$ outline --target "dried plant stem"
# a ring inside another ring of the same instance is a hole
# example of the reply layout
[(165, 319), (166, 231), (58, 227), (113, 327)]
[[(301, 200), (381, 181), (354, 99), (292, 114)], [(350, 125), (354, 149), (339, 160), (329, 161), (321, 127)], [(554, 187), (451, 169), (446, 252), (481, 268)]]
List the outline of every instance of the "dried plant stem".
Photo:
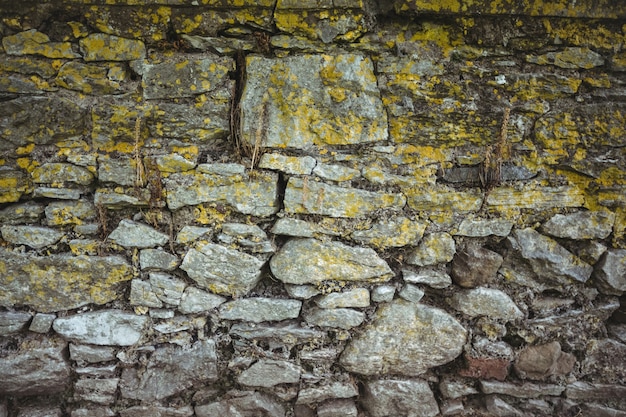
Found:
[(140, 141), (141, 137), (141, 124), (142, 118), (138, 116), (135, 122), (134, 137), (134, 151), (133, 153), (135, 165), (135, 174), (136, 172), (135, 185), (137, 187), (144, 187), (146, 179), (145, 178), (145, 166), (144, 166), (141, 154), (141, 145)]

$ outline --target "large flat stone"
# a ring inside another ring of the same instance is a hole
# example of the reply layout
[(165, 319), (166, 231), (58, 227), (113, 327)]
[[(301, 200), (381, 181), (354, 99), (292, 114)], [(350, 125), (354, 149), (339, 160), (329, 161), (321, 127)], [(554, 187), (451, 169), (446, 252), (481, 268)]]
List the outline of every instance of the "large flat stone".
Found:
[(473, 289), (456, 292), (451, 298), (450, 304), (456, 309), (471, 317), (486, 316), (495, 319), (501, 319), (506, 321), (510, 321), (522, 318), (523, 314), (507, 294), (499, 290), (490, 288), (479, 287)]
[(260, 297), (233, 300), (220, 306), (219, 311), (219, 315), (221, 319), (230, 320), (243, 320), (257, 323), (267, 321), (279, 321), (296, 318), (299, 316), (302, 304), (300, 300), (278, 299)]
[(277, 417), (285, 417), (285, 407), (273, 397), (265, 393), (248, 391), (229, 391), (226, 396), (218, 401), (203, 405), (195, 406), (195, 412), (197, 417), (212, 417), (216, 416), (229, 417), (252, 416)]
[(53, 324), (53, 329), (64, 338), (81, 343), (100, 345), (131, 346), (139, 341), (149, 320), (147, 316), (141, 316), (119, 310), (100, 310), (56, 319)]
[(433, 417), (439, 413), (439, 408), (431, 389), (426, 381), (417, 379), (413, 380), (395, 379), (377, 380), (369, 381), (364, 384), (364, 394), (362, 403), (372, 417), (384, 417), (393, 415)]
[(596, 266), (594, 277), (600, 290), (604, 293), (616, 295), (621, 295), (626, 289), (626, 249), (612, 249), (607, 251)]
[(421, 304), (398, 300), (379, 307), (371, 324), (366, 327), (362, 333), (354, 337), (347, 346), (340, 358), (340, 364), (350, 372), (366, 375), (398, 374), (413, 376), (422, 374), (430, 368), (447, 363), (459, 356), (466, 341), (467, 331), (451, 316), (442, 310)]
[(591, 239), (603, 239), (609, 236), (612, 231), (615, 219), (615, 215), (609, 212), (593, 211), (582, 211), (565, 215), (561, 214), (557, 214), (544, 223), (541, 228), (542, 232), (553, 237), (578, 240)]
[(132, 279), (132, 268), (123, 258), (116, 256), (83, 256), (59, 255), (37, 256), (32, 254), (12, 252), (0, 248), (0, 284), (5, 290), (0, 293), (0, 306), (27, 305), (41, 312), (52, 312), (76, 308), (90, 303), (103, 304), (122, 297), (119, 283)]
[(237, 381), (244, 386), (248, 386), (271, 387), (280, 384), (288, 383), (291, 384), (298, 383), (300, 380), (301, 369), (296, 365), (287, 361), (267, 359), (261, 359), (243, 372), (237, 377)]
[(65, 235), (61, 231), (49, 228), (36, 226), (18, 225), (14, 226), (7, 225), (0, 227), (0, 232), (4, 240), (15, 245), (25, 245), (35, 249), (40, 249), (54, 244), (61, 239)]
[(347, 281), (383, 282), (391, 279), (393, 273), (385, 261), (378, 256), (374, 250), (367, 248), (351, 247), (339, 242), (324, 242), (314, 239), (290, 239), (270, 261), (271, 270), (275, 277), (284, 283), (297, 284), (318, 283), (326, 280)]
[(169, 239), (167, 234), (160, 232), (145, 224), (132, 221), (124, 218), (113, 231), (109, 234), (108, 239), (124, 247), (147, 248), (161, 246), (167, 243)]

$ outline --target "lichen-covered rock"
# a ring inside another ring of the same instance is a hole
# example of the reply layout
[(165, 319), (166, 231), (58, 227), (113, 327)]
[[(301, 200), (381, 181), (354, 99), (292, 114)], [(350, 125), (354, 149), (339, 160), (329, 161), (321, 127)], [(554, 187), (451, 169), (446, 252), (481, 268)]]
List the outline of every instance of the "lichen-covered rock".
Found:
[(299, 55), (276, 59), (252, 55), (247, 57), (246, 67), (247, 79), (241, 103), (242, 113), (242, 138), (252, 147), (257, 143), (264, 147), (284, 147), (302, 149), (315, 145), (346, 145), (387, 140), (386, 118), (370, 59), (360, 54), (342, 54), (338, 55)]
[(96, 218), (96, 211), (93, 203), (87, 200), (81, 199), (82, 200), (62, 201), (54, 201), (47, 205), (45, 209), (45, 216), (48, 225), (53, 226), (76, 225), (80, 225)]
[(558, 213), (541, 226), (542, 232), (553, 237), (578, 240), (595, 239), (603, 239), (609, 236), (612, 231), (615, 218), (614, 214), (609, 212), (595, 211), (582, 211), (565, 215)]
[(190, 249), (185, 256), (180, 268), (186, 272), (199, 286), (217, 294), (228, 295), (236, 297), (246, 294), (257, 284), (261, 276), (261, 269), (266, 262), (246, 253), (208, 242), (195, 249)]
[(416, 245), (422, 237), (426, 228), (426, 223), (415, 221), (405, 217), (395, 217), (388, 220), (382, 220), (373, 224), (371, 228), (364, 230), (356, 231), (351, 234), (351, 238), (359, 243), (369, 245), (383, 249), (391, 247), (401, 247), (409, 245)]
[[(23, 171), (17, 170), (4, 170), (0, 172), (0, 203), (10, 203), (19, 201), (23, 194), (27, 193), (31, 188), (27, 175)], [(2, 121), (0, 121), (0, 129), (2, 126)]]
[(281, 171), (288, 174), (303, 175), (310, 175), (315, 167), (316, 165), (316, 160), (312, 157), (308, 156), (300, 157), (295, 157), (287, 156), (280, 154), (266, 153), (261, 156), (258, 167), (262, 168)]
[(367, 248), (351, 247), (339, 242), (324, 242), (314, 239), (308, 238), (306, 239), (293, 239), (289, 241), (274, 255), (270, 261), (271, 270), (275, 277), (284, 283), (293, 284), (299, 284), (316, 283), (328, 280), (346, 281), (384, 282), (392, 278), (392, 272), (386, 262), (377, 255), (375, 251)]
[(50, 184), (57, 187), (64, 183), (70, 183), (78, 185), (90, 185), (94, 179), (94, 175), (86, 168), (67, 163), (46, 163), (34, 170), (32, 174), (33, 183), (41, 184)]
[(124, 218), (113, 231), (109, 234), (108, 239), (124, 247), (128, 248), (132, 247), (139, 248), (149, 248), (158, 246), (162, 246), (169, 241), (169, 236), (166, 234), (158, 231), (148, 225), (132, 221)]
[(31, 254), (0, 250), (0, 283), (5, 289), (0, 295), (0, 306), (27, 305), (41, 312), (51, 312), (72, 309), (91, 303), (102, 304), (118, 299), (124, 295), (119, 291), (119, 283), (130, 280), (132, 276), (132, 268), (122, 257), (112, 256), (82, 256), (58, 255), (38, 256)]
[(98, 345), (131, 346), (139, 341), (148, 322), (148, 318), (119, 310), (101, 310), (92, 312), (57, 318), (53, 324), (54, 330), (66, 339), (82, 343)]
[[(38, 203), (32, 201), (28, 201), (23, 203), (9, 205), (0, 210), (0, 223), (4, 225), (13, 225), (29, 223), (36, 223), (40, 218), (44, 210), (44, 206)], [(2, 202), (2, 186), (0, 185), (0, 199)], [(7, 178), (0, 177), (0, 184), (1, 184)]]
[(445, 263), (452, 260), (456, 251), (456, 247), (454, 239), (449, 234), (444, 232), (445, 233), (435, 233), (427, 235), (420, 243), (418, 247), (410, 253), (406, 260), (408, 264), (422, 266), (433, 265), (439, 263)]
[(420, 304), (397, 300), (379, 307), (372, 323), (367, 326), (363, 332), (350, 341), (340, 358), (340, 364), (350, 372), (367, 375), (396, 374), (413, 376), (422, 374), (430, 368), (449, 362), (459, 356), (466, 341), (467, 331), (451, 316), (442, 310)]
[(626, 377), (626, 368), (616, 365), (626, 356), (626, 344), (622, 343), (610, 338), (596, 340), (591, 340), (588, 344), (585, 353), (585, 358), (581, 364), (581, 372), (594, 382), (607, 383), (622, 383)]
[(218, 378), (217, 367), (217, 355), (214, 341), (210, 339), (196, 342), (190, 347), (184, 348), (171, 345), (157, 348), (151, 356), (142, 372), (135, 368), (124, 368), (120, 382), (121, 393), (123, 398), (134, 399), (146, 402), (151, 402), (163, 399), (180, 392), (196, 384), (214, 381)]
[(234, 300), (221, 305), (219, 309), (219, 318), (227, 320), (243, 320), (257, 323), (267, 321), (279, 321), (296, 318), (299, 316), (302, 305), (302, 302), (298, 300), (276, 299), (261, 297), (249, 298)]
[(6, 53), (12, 55), (40, 55), (49, 58), (58, 58), (69, 59), (80, 58), (80, 56), (73, 48), (72, 42), (51, 42), (50, 38), (45, 34), (34, 29), (31, 29), (26, 31), (18, 33), (14, 35), (4, 36), (2, 39), (2, 44)]
[(79, 43), (83, 59), (88, 62), (95, 61), (130, 61), (144, 58), (146, 53), (145, 45), (142, 41), (133, 39), (124, 38), (103, 33), (94, 33), (80, 39)]
[(450, 301), (452, 307), (471, 317), (486, 316), (495, 319), (499, 319), (507, 321), (515, 320), (523, 317), (523, 314), (507, 294), (499, 290), (488, 288), (480, 287), (473, 289), (454, 293)]
[(474, 237), (484, 237), (492, 235), (504, 237), (509, 235), (513, 225), (511, 221), (503, 219), (484, 219), (468, 217), (463, 220), (454, 234), (463, 236)]
[(621, 295), (626, 289), (626, 249), (613, 249), (606, 252), (596, 267), (594, 274), (594, 278), (597, 283), (600, 290), (601, 291), (608, 294)]
[(73, 61), (69, 61), (60, 68), (56, 80), (56, 84), (61, 87), (87, 94), (97, 95), (120, 94), (124, 92), (121, 81), (129, 79), (129, 74), (124, 66), (117, 64), (100, 65), (86, 64)]
[(370, 303), (370, 292), (365, 288), (356, 288), (341, 292), (336, 292), (322, 296), (315, 300), (315, 303), (322, 308), (332, 308), (355, 307), (357, 308), (362, 307), (368, 307)]
[(288, 361), (268, 359), (261, 359), (244, 371), (237, 377), (237, 381), (244, 386), (261, 387), (272, 387), (279, 384), (294, 384), (300, 382), (301, 369), (296, 365)]
[(15, 396), (36, 395), (57, 394), (63, 392), (70, 383), (71, 374), (70, 365), (63, 354), (68, 344), (56, 337), (49, 338), (45, 337), (36, 339), (26, 338), (14, 351), (4, 354), (0, 363), (0, 373), (2, 377), (0, 381), (0, 394), (4, 396)]
[(540, 189), (518, 190), (507, 187), (499, 187), (492, 190), (489, 194), (486, 199), (487, 204), (498, 209), (517, 208), (545, 209), (559, 207), (579, 207), (583, 206), (584, 200), (584, 195), (578, 188), (563, 186), (561, 187), (545, 187)]
[(404, 379), (391, 379), (385, 380), (381, 379), (366, 382), (364, 386), (364, 395), (362, 399), (363, 405), (372, 417), (385, 417), (391, 415), (419, 416), (432, 417), (439, 414), (439, 408), (437, 403), (428, 383), (426, 381), (417, 379), (412, 380)]
[(0, 227), (0, 232), (4, 240), (15, 245), (25, 245), (35, 249), (40, 249), (54, 244), (60, 240), (65, 234), (61, 231), (49, 228), (34, 226), (16, 225), (18, 226), (4, 226)]
[(545, 54), (532, 56), (534, 55), (526, 56), (526, 60), (529, 62), (542, 65), (554, 65), (561, 68), (572, 69), (588, 69), (603, 65), (604, 64), (604, 60), (600, 54), (589, 49), (590, 48), (569, 47), (557, 52), (549, 52)]
[(281, 403), (271, 396), (265, 393), (248, 391), (230, 391), (221, 400), (204, 405), (199, 405), (195, 407), (195, 412), (197, 417), (210, 417), (217, 416), (228, 417), (251, 416), (285, 417), (285, 408)]

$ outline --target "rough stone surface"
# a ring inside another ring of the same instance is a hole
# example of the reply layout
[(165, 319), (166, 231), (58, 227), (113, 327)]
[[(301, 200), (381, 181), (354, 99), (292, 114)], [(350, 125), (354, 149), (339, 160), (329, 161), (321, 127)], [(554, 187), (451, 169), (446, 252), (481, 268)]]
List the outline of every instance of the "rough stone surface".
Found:
[(581, 364), (581, 371), (594, 382), (607, 383), (621, 383), (626, 377), (626, 371), (623, 367), (615, 366), (615, 361), (626, 356), (626, 344), (622, 343), (610, 338), (593, 340), (588, 343), (584, 359)]
[(283, 405), (270, 395), (258, 392), (246, 391), (229, 391), (226, 396), (219, 401), (208, 404), (195, 407), (195, 413), (197, 417), (208, 417), (219, 416), (228, 417), (251, 416), (285, 417), (285, 409)]
[(521, 351), (515, 363), (515, 370), (520, 377), (526, 379), (544, 380), (554, 375), (565, 375), (571, 372), (576, 362), (575, 356), (569, 353), (562, 352), (560, 343), (556, 341), (545, 344), (534, 346), (528, 346)]
[(541, 228), (542, 232), (553, 237), (578, 240), (593, 239), (605, 239), (612, 231), (615, 218), (614, 213), (597, 211), (580, 211), (567, 215), (557, 214), (544, 223)]
[(150, 248), (151, 247), (161, 246), (167, 243), (169, 239), (168, 235), (160, 232), (147, 225), (124, 219), (119, 224), (116, 229), (114, 229), (108, 237), (112, 241), (124, 247)]
[(126, 61), (140, 59), (144, 58), (146, 53), (144, 43), (138, 40), (122, 38), (117, 36), (100, 33), (91, 34), (79, 41), (80, 48), (85, 61)]
[(471, 317), (486, 316), (490, 318), (510, 321), (522, 318), (523, 314), (509, 296), (505, 293), (499, 290), (481, 287), (473, 289), (458, 292), (453, 295), (450, 301), (452, 307)]
[(347, 308), (312, 308), (304, 314), (304, 319), (308, 324), (322, 327), (326, 327), (346, 329), (346, 330), (361, 325), (365, 319), (365, 314), (362, 312)]
[(25, 245), (35, 249), (40, 249), (54, 244), (60, 240), (64, 235), (64, 233), (53, 229), (34, 226), (25, 226), (20, 225), (16, 226), (1, 226), (0, 231), (4, 240), (15, 245)]
[(185, 289), (178, 307), (179, 311), (184, 314), (193, 314), (212, 310), (218, 307), (226, 301), (226, 298), (190, 286)]
[(452, 237), (447, 233), (434, 233), (426, 236), (419, 245), (407, 258), (407, 263), (414, 265), (423, 266), (431, 265), (439, 263), (443, 263), (451, 261), (456, 251), (455, 243)]
[(227, 320), (241, 320), (255, 322), (255, 323), (267, 321), (278, 321), (296, 318), (299, 316), (302, 302), (298, 300), (287, 300), (258, 297), (249, 298), (230, 301), (220, 306), (219, 311), (220, 318)]
[(426, 269), (421, 269), (417, 272), (406, 269), (402, 271), (402, 275), (405, 282), (416, 284), (425, 284), (433, 288), (440, 288), (438, 289), (449, 287), (452, 283), (451, 277), (446, 273), (438, 270)]
[(151, 406), (144, 406), (140, 405), (127, 408), (123, 410), (120, 410), (119, 414), (123, 417), (190, 417), (194, 415), (194, 411), (191, 406), (173, 407)]
[(106, 405), (111, 404), (114, 400), (118, 386), (119, 380), (118, 378), (111, 378), (109, 379), (79, 379), (74, 385), (74, 398), (79, 401), (87, 401), (93, 403)]
[(143, 249), (140, 253), (140, 268), (147, 271), (156, 270), (173, 271), (180, 263), (178, 257), (162, 250), (154, 249)]
[(295, 404), (309, 404), (322, 402), (329, 399), (346, 398), (352, 398), (358, 396), (358, 388), (351, 382), (342, 382), (336, 381), (311, 387), (307, 387), (300, 390)]
[(301, 369), (291, 362), (267, 359), (260, 360), (244, 371), (238, 376), (237, 381), (244, 386), (263, 387), (272, 387), (279, 384), (294, 384), (300, 382)]
[(21, 331), (27, 324), (31, 320), (32, 316), (28, 313), (14, 312), (0, 312), (0, 336), (4, 336)]
[(465, 288), (471, 288), (487, 284), (495, 280), (497, 271), (502, 264), (503, 260), (502, 256), (497, 253), (482, 247), (478, 247), (471, 245), (464, 250), (457, 252), (452, 263), (451, 275), (455, 284)]
[(52, 326), (53, 322), (56, 318), (56, 314), (37, 313), (33, 318), (29, 327), (29, 331), (43, 334), (48, 333)]
[(275, 277), (284, 283), (297, 284), (317, 283), (328, 280), (346, 281), (384, 282), (391, 278), (392, 272), (387, 263), (383, 260), (371, 249), (348, 246), (338, 242), (324, 242), (314, 239), (291, 239), (273, 257), (270, 262), (271, 270)]
[(363, 405), (372, 417), (383, 417), (391, 415), (422, 416), (432, 417), (439, 414), (439, 408), (434, 396), (427, 382), (422, 380), (387, 379), (389, 380), (375, 380), (366, 382), (364, 388), (365, 393), (362, 401)]
[(143, 316), (139, 316), (118, 310), (101, 310), (92, 312), (65, 317), (58, 318), (54, 321), (53, 326), (54, 330), (62, 336), (67, 339), (81, 343), (100, 345), (131, 346), (138, 342), (148, 321), (147, 317)]
[(368, 290), (364, 288), (356, 288), (342, 292), (333, 293), (322, 296), (315, 300), (315, 302), (319, 307), (324, 308), (363, 307), (368, 307), (370, 303), (370, 294)]
[(610, 294), (619, 295), (625, 291), (626, 291), (626, 250), (622, 249), (608, 250), (597, 265), (595, 270), (594, 277), (598, 283), (599, 289), (603, 292)]
[(502, 394), (519, 398), (536, 398), (542, 395), (560, 396), (566, 387), (558, 385), (538, 384), (530, 383), (516, 384), (507, 382), (485, 381), (480, 381), (480, 384), (482, 392), (488, 394)]
[(104, 346), (96, 346), (72, 343), (70, 343), (69, 346), (70, 358), (80, 364), (104, 362), (110, 361), (115, 359), (115, 353), (116, 351), (114, 347)]
[(370, 229), (361, 231), (356, 231), (351, 234), (352, 239), (362, 244), (373, 246), (377, 248), (400, 247), (411, 245), (416, 245), (422, 237), (426, 228), (426, 224), (408, 219), (404, 217), (396, 217), (389, 220), (380, 221), (374, 224)]
[(452, 361), (460, 354), (466, 339), (467, 332), (454, 318), (443, 311), (429, 306), (398, 300), (386, 305), (381, 305), (376, 312), (373, 322), (366, 327), (364, 331), (350, 342), (340, 358), (340, 363), (351, 372), (368, 375), (394, 373), (405, 375), (420, 375), (430, 368)]
[(472, 237), (484, 237), (492, 235), (504, 237), (508, 235), (512, 229), (513, 223), (507, 220), (501, 219), (484, 219), (467, 217), (460, 224), (455, 234), (458, 235)]

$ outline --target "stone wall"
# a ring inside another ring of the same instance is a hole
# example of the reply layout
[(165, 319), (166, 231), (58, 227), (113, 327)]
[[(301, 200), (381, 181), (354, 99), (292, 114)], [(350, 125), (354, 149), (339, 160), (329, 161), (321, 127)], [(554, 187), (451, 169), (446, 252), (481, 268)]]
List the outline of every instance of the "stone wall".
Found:
[(0, 417), (374, 416), (626, 416), (626, 377), (626, 238), (626, 10), (619, 1), (488, 1), (244, 0), (115, 0), (27, 1), (1, 0), (0, 11)]

